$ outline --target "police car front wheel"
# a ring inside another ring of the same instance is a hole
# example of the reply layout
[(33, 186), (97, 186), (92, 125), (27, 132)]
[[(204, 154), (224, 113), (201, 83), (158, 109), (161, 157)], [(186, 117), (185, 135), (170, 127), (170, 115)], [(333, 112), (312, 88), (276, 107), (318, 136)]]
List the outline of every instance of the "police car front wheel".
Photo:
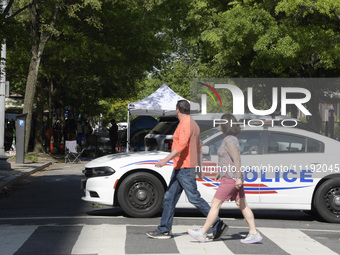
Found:
[(161, 209), (164, 195), (164, 188), (160, 180), (152, 174), (143, 172), (138, 172), (130, 175), (125, 178), (119, 187), (118, 192), (118, 203), (125, 213), (132, 217), (152, 217)]

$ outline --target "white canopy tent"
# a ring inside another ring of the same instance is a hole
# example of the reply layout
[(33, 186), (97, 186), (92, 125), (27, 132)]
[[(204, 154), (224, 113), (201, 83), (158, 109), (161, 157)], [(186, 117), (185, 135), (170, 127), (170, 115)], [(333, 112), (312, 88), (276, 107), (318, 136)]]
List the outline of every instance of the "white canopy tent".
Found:
[(128, 115), (127, 120), (128, 124), (127, 131), (127, 152), (129, 151), (130, 139), (130, 115), (137, 115), (158, 116), (169, 116), (176, 115), (176, 105), (179, 100), (186, 100), (190, 102), (191, 111), (199, 112), (201, 106), (197, 103), (191, 102), (175, 93), (175, 92), (164, 83), (162, 86), (153, 93), (147, 97), (137, 102), (133, 102), (128, 104)]

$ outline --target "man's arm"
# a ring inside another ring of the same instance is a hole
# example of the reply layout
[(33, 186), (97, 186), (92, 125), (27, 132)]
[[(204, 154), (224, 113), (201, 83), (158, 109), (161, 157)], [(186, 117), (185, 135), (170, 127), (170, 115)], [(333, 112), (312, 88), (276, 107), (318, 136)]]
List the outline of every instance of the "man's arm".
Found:
[(156, 164), (155, 166), (158, 167), (162, 167), (179, 154), (175, 148), (168, 156), (163, 159), (159, 160)]
[(178, 136), (178, 144), (177, 142), (175, 148), (174, 145), (176, 144), (173, 144), (171, 153), (165, 158), (158, 161), (155, 166), (158, 167), (162, 167), (168, 162), (180, 154), (185, 148), (189, 146), (190, 134), (190, 124), (186, 122), (180, 122), (175, 132), (176, 134), (177, 129), (179, 129)]

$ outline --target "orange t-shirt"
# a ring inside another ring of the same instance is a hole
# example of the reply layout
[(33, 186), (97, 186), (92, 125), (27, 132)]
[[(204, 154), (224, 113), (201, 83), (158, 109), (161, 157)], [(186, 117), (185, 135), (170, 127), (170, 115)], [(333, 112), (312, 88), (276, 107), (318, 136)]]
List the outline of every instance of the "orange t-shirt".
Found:
[(198, 159), (201, 152), (200, 129), (196, 122), (192, 119), (190, 115), (189, 115), (180, 120), (179, 124), (174, 133), (173, 138), (172, 150), (176, 149), (176, 151), (180, 154), (173, 159), (174, 168), (178, 170), (182, 168), (193, 168), (199, 165)]

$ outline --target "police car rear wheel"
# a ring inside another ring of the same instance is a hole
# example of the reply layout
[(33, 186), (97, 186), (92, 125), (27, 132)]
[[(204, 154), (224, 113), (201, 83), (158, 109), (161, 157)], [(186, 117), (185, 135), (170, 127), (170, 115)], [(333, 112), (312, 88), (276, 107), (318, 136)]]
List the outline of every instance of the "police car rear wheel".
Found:
[(336, 223), (340, 223), (340, 178), (333, 178), (326, 181), (320, 185), (315, 194), (314, 201), (314, 205), (319, 215), (326, 221)]
[(132, 217), (152, 217), (161, 209), (164, 195), (164, 188), (160, 180), (152, 174), (140, 172), (132, 174), (125, 178), (119, 188), (118, 193), (118, 203), (125, 213)]

